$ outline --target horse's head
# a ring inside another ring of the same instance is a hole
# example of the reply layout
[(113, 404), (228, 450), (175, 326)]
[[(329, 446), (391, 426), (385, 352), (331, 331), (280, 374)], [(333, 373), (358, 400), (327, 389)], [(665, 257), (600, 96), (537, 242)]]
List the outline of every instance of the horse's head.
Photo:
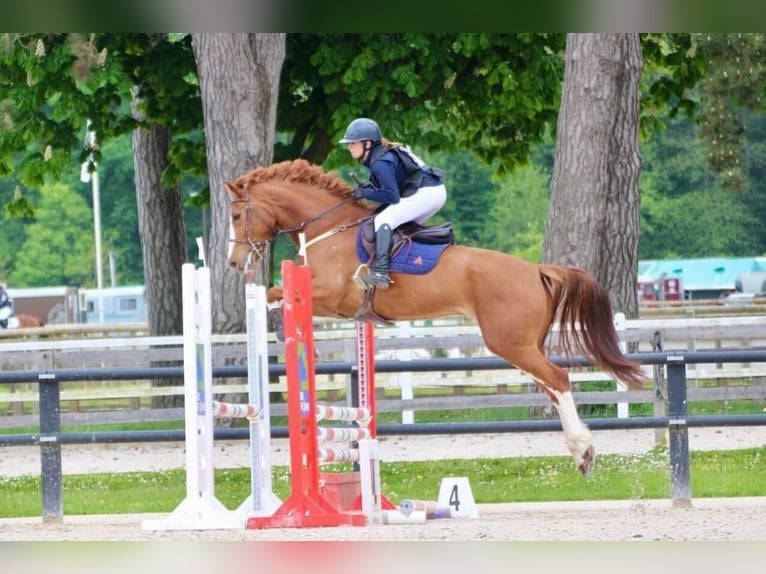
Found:
[(230, 266), (241, 270), (250, 264), (255, 264), (264, 254), (267, 247), (276, 235), (277, 229), (275, 220), (255, 203), (253, 196), (255, 190), (251, 190), (248, 181), (244, 175), (233, 182), (224, 182), (230, 201), (229, 241), (228, 258)]
[[(283, 162), (259, 168), (239, 177), (233, 182), (224, 182), (230, 201), (230, 243), (228, 257), (230, 266), (241, 270), (250, 263), (254, 264), (262, 257), (270, 243), (279, 235), (287, 233), (294, 236), (315, 222), (312, 228), (335, 225), (337, 217), (326, 217), (342, 203), (350, 202), (351, 187), (333, 174), (323, 172), (320, 167), (303, 160)], [(343, 213), (337, 212), (338, 217), (343, 217)]]

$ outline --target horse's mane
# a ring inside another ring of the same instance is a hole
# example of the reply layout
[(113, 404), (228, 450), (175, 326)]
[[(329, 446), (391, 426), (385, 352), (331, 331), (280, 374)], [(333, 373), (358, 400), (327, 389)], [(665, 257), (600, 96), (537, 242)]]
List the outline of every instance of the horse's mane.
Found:
[(347, 197), (352, 191), (352, 187), (333, 172), (324, 172), (321, 167), (302, 159), (285, 161), (267, 166), (257, 168), (238, 179), (238, 183), (253, 185), (259, 183), (277, 180), (282, 180), (288, 182), (306, 183), (326, 191), (331, 194), (341, 197)]

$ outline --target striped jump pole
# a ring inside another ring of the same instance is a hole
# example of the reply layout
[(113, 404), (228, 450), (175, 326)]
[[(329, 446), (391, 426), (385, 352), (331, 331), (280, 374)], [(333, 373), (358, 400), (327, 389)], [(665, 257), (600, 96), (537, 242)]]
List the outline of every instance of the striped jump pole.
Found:
[(378, 522), (382, 511), (395, 509), (394, 504), (382, 494), (380, 479), (380, 461), (378, 453), (375, 386), (375, 371), (374, 324), (368, 321), (355, 321), (356, 347), (356, 368), (352, 373), (351, 387), (354, 404), (370, 413), (369, 419), (364, 423), (370, 439), (357, 441), (361, 463), (355, 463), (355, 470), (359, 473), (360, 495), (352, 503), (348, 509), (358, 510)]

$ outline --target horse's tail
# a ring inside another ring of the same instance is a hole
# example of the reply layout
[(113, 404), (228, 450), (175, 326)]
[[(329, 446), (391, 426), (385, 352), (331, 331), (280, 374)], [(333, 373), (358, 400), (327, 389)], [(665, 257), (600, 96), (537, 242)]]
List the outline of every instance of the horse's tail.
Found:
[(585, 271), (572, 267), (549, 265), (540, 265), (540, 274), (552, 304), (552, 320), (557, 320), (560, 325), (560, 345), (565, 354), (570, 357), (578, 353), (610, 373), (617, 379), (634, 389), (640, 387), (646, 378), (638, 363), (628, 360), (622, 352), (619, 337), (614, 325), (613, 312), (607, 291)]

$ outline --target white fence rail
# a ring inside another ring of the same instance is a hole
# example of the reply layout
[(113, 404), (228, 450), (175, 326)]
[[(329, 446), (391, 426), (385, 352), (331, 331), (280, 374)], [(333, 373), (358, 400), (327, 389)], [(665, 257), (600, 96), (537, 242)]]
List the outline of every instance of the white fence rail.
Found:
[[(145, 367), (153, 364), (180, 365), (182, 360), (182, 337), (147, 337), (139, 327), (137, 336), (128, 336), (129, 329), (110, 326), (94, 332), (97, 338), (55, 339), (51, 328), (36, 338), (27, 333), (24, 340), (0, 341), (0, 370), (9, 371), (25, 370), (32, 371), (113, 367)], [(625, 321), (620, 333), (623, 343), (634, 346), (631, 351), (652, 352), (654, 343), (661, 337), (664, 352), (680, 351), (766, 348), (766, 316), (733, 316), (727, 317), (642, 319)], [(380, 359), (410, 360), (437, 357), (461, 358), (491, 356), (483, 343), (477, 326), (460, 319), (448, 318), (436, 321), (402, 322), (391, 328), (376, 327), (376, 356)], [(399, 388), (402, 399), (411, 398), (413, 388), (450, 388), (457, 394), (466, 387), (490, 386), (503, 393), (513, 386), (533, 385), (531, 379), (520, 370), (503, 369), (495, 371), (467, 371), (444, 373), (403, 373), (377, 374), (376, 379), (377, 388)], [(61, 400), (70, 402), (72, 410), (77, 410), (79, 401), (129, 400), (136, 409), (142, 399), (183, 394), (180, 386), (154, 386), (147, 380), (62, 383)], [(707, 381), (724, 386), (735, 380), (737, 385), (761, 384), (766, 372), (765, 364), (689, 365), (688, 379), (692, 388)], [(320, 360), (352, 361), (355, 355), (354, 323), (319, 320), (316, 325), (315, 338)], [(213, 335), (213, 365), (245, 364), (245, 334)], [(35, 403), (38, 399), (37, 384), (0, 384), (0, 405), (6, 413), (21, 414), (23, 403)], [(572, 382), (610, 380), (607, 374), (589, 366), (570, 369)], [(347, 382), (343, 375), (317, 375), (317, 390), (345, 390)], [(216, 383), (214, 392), (221, 394), (246, 392), (246, 381), (234, 379)], [(272, 393), (285, 392), (285, 381), (283, 377), (269, 386)], [(272, 339), (270, 343), (270, 354), (281, 358), (283, 346)], [(645, 367), (650, 381), (653, 367)], [(555, 348), (555, 334), (551, 340)]]

